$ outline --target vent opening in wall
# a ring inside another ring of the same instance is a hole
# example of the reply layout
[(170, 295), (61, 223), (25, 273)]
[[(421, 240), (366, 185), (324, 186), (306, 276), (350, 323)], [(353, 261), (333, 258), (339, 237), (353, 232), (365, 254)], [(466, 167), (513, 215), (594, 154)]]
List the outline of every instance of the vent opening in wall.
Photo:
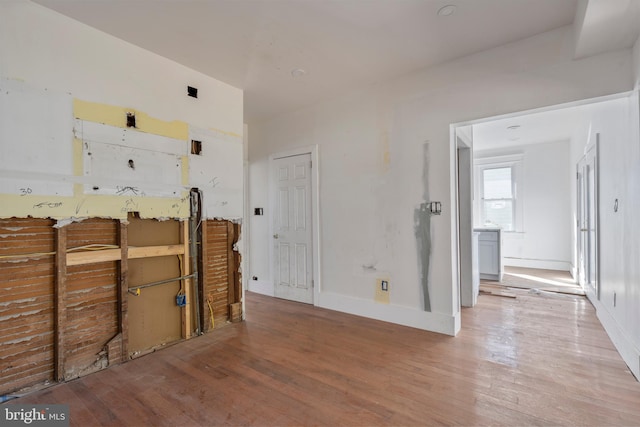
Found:
[(131, 127), (135, 128), (136, 126), (136, 120), (135, 113), (127, 113), (126, 116), (126, 123), (127, 127)]
[(188, 96), (196, 98), (198, 98), (198, 89), (194, 87), (188, 86)]
[(197, 140), (191, 140), (191, 154), (197, 155), (201, 155), (202, 149), (202, 142)]

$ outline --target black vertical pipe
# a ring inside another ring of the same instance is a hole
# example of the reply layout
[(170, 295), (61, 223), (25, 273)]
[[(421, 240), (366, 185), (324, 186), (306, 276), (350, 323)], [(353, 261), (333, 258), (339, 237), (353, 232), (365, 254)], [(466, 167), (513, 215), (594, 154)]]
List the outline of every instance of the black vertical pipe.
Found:
[(196, 313), (196, 334), (201, 336), (200, 304), (199, 293), (199, 282), (198, 261), (197, 229), (198, 219), (200, 215), (200, 210), (201, 206), (200, 201), (200, 191), (196, 188), (192, 188), (190, 192), (190, 205), (189, 234), (190, 253), (191, 271), (194, 276), (192, 280), (193, 288), (193, 296)]

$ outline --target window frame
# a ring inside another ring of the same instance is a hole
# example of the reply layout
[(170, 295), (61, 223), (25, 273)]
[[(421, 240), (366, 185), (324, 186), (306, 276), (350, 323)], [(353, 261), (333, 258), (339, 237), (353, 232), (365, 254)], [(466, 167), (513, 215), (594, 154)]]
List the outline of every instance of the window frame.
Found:
[(474, 180), (476, 184), (474, 187), (474, 226), (477, 228), (488, 228), (484, 223), (484, 171), (487, 170), (511, 167), (512, 202), (513, 222), (513, 230), (502, 230), (506, 233), (524, 232), (524, 194), (522, 174), (523, 172), (523, 154), (515, 154), (513, 155), (495, 156), (478, 158), (474, 159)]

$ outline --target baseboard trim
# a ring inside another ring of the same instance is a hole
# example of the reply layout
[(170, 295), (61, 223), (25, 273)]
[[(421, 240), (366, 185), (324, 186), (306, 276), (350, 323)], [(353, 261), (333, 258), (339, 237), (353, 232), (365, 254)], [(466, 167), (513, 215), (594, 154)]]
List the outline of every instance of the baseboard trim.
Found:
[(640, 380), (640, 350), (635, 346), (615, 319), (602, 305), (599, 301), (594, 301), (590, 298), (596, 308), (596, 312), (597, 316), (618, 352), (629, 368), (637, 380)]
[(530, 259), (520, 258), (514, 258), (504, 257), (503, 260), (504, 265), (507, 266), (553, 270), (566, 271), (570, 272), (572, 270), (572, 266), (570, 262), (565, 261), (545, 260)]
[(317, 306), (328, 309), (373, 319), (448, 335), (454, 336), (459, 332), (461, 324), (459, 312), (453, 315), (448, 315), (439, 313), (427, 312), (414, 308), (394, 305), (390, 304), (380, 304), (370, 300), (352, 297), (334, 293), (324, 292), (320, 292)]
[(269, 281), (255, 280), (249, 280), (248, 285), (248, 290), (260, 294), (270, 296), (275, 296), (274, 288), (273, 284)]

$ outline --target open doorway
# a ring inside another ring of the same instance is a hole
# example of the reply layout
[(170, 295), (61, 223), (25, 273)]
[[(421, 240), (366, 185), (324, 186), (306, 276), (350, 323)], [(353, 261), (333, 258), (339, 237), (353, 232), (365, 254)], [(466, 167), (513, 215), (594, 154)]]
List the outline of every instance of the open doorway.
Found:
[[(454, 125), (456, 146), (459, 268), (461, 306), (473, 307), (478, 289), (502, 287), (585, 296), (584, 283), (593, 283), (593, 293), (597, 288), (597, 240), (594, 224), (597, 202), (592, 194), (583, 195), (582, 188), (597, 189), (597, 177), (592, 166), (577, 170), (585, 173), (582, 187), (578, 181), (582, 175), (575, 170), (580, 159), (593, 159), (595, 137), (591, 124), (596, 105), (608, 101), (603, 99), (513, 114)], [(579, 281), (580, 273), (594, 280)], [(591, 218), (587, 227), (580, 218)], [(470, 195), (467, 186), (470, 181), (473, 189)], [(466, 260), (470, 253), (473, 259)]]

